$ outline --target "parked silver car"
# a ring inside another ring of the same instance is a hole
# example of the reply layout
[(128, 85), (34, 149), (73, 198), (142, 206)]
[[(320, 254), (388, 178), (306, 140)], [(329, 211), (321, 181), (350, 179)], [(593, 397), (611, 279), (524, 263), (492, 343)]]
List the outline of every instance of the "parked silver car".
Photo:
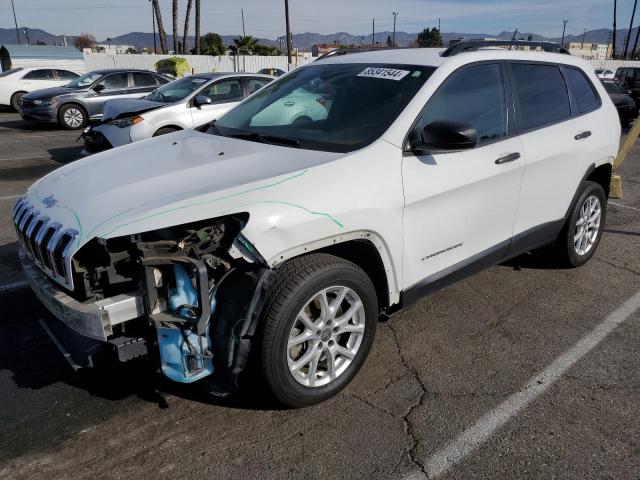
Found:
[(147, 94), (161, 85), (168, 83), (171, 79), (156, 73), (143, 70), (118, 70), (113, 69), (93, 71), (80, 77), (65, 86), (34, 91), (23, 96), (18, 103), (18, 109), (22, 118), (27, 121), (47, 123), (57, 123), (65, 129), (77, 129), (84, 128), (90, 120), (96, 120), (102, 117), (103, 105), (108, 100), (119, 98), (138, 98)]

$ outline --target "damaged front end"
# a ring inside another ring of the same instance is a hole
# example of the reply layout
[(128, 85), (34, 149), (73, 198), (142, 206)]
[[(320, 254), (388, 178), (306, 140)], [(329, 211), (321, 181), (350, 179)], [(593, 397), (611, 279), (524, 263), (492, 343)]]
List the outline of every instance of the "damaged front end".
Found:
[(237, 376), (244, 368), (264, 296), (265, 287), (270, 271), (264, 260), (240, 232), (249, 217), (237, 215), (153, 232), (134, 238), (140, 257), (143, 273), (142, 281), (150, 324), (156, 329), (158, 349), (163, 373), (176, 382), (190, 383), (216, 373), (209, 381), (213, 391), (219, 393), (229, 392), (235, 388)]
[[(206, 378), (211, 393), (223, 395), (232, 392), (236, 388), (238, 376), (244, 368), (272, 272), (262, 257), (241, 233), (249, 214), (237, 214), (113, 239), (94, 239), (81, 248), (72, 259), (73, 291), (51, 293), (46, 285), (31, 285), (43, 302), (66, 326), (85, 336), (89, 336), (116, 351), (120, 362), (149, 356), (158, 358), (163, 374), (175, 382), (190, 383)], [(45, 327), (58, 345), (66, 343), (64, 338), (57, 338), (52, 329)], [(92, 330), (86, 330), (90, 320)]]

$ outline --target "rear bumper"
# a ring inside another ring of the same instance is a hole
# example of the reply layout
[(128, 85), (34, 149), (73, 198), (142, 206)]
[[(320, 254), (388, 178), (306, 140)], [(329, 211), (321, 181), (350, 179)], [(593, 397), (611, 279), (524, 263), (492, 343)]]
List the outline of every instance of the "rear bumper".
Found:
[(81, 303), (53, 285), (48, 278), (27, 256), (24, 250), (20, 248), (19, 255), (22, 266), (31, 288), (38, 298), (53, 315), (65, 325), (80, 335), (103, 342), (113, 335), (113, 326), (145, 315), (144, 302), (141, 294), (134, 292), (113, 297), (90, 303)]

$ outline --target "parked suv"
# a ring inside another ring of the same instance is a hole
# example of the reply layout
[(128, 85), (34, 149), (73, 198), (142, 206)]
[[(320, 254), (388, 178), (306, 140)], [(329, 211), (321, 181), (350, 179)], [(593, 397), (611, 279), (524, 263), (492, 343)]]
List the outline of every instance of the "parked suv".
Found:
[(18, 101), (18, 109), (21, 116), (24, 120), (35, 122), (56, 123), (66, 129), (77, 129), (84, 128), (90, 120), (96, 120), (101, 118), (104, 103), (108, 100), (119, 98), (138, 98), (147, 94), (159, 86), (169, 82), (169, 78), (152, 72), (141, 70), (97, 70), (84, 75), (62, 87), (39, 90), (25, 95)]
[[(250, 354), (262, 381), (283, 404), (298, 407), (328, 399), (348, 384), (362, 366), (374, 340), (378, 318), (399, 311), (429, 293), (477, 271), (548, 244), (558, 265), (578, 267), (593, 257), (604, 229), (612, 164), (618, 149), (620, 127), (615, 108), (588, 62), (563, 54), (486, 49), (457, 54), (433, 49), (400, 49), (337, 55), (303, 66), (276, 80), (215, 121), (206, 132), (185, 130), (104, 152), (64, 166), (38, 181), (19, 200), (12, 213), (20, 241), (22, 263), (34, 292), (54, 315), (44, 323), (75, 367), (97, 364), (99, 352), (109, 352), (122, 361), (149, 355), (175, 382), (199, 382), (217, 395), (232, 392)], [(327, 110), (326, 116), (301, 122), (288, 115), (271, 115), (272, 123), (253, 121), (274, 104), (285, 111), (292, 106), (280, 100), (301, 89), (316, 92)]]
[(619, 67), (616, 71), (614, 79), (620, 85), (624, 92), (630, 95), (636, 103), (636, 107), (640, 107), (640, 68), (636, 67)]
[(0, 73), (0, 105), (10, 106), (17, 111), (20, 98), (27, 93), (36, 90), (53, 87), (62, 86), (79, 77), (80, 75), (72, 71), (65, 69), (37, 68), (23, 68), (19, 67)]

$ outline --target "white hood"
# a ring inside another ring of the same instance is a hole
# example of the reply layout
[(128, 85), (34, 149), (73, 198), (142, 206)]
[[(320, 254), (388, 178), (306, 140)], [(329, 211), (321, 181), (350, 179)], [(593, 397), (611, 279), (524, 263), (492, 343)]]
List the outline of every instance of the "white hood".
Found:
[(269, 197), (266, 191), (274, 191), (283, 200), (295, 202), (300, 194), (300, 189), (287, 190), (289, 184), (307, 173), (307, 169), (339, 158), (341, 154), (296, 149), (222, 137), (191, 131), (182, 131), (129, 145), (91, 156), (67, 165), (51, 173), (34, 184), (27, 192), (27, 198), (34, 206), (67, 228), (76, 228), (80, 233), (74, 252), (93, 237), (111, 238), (214, 217), (238, 211), (259, 193)]

